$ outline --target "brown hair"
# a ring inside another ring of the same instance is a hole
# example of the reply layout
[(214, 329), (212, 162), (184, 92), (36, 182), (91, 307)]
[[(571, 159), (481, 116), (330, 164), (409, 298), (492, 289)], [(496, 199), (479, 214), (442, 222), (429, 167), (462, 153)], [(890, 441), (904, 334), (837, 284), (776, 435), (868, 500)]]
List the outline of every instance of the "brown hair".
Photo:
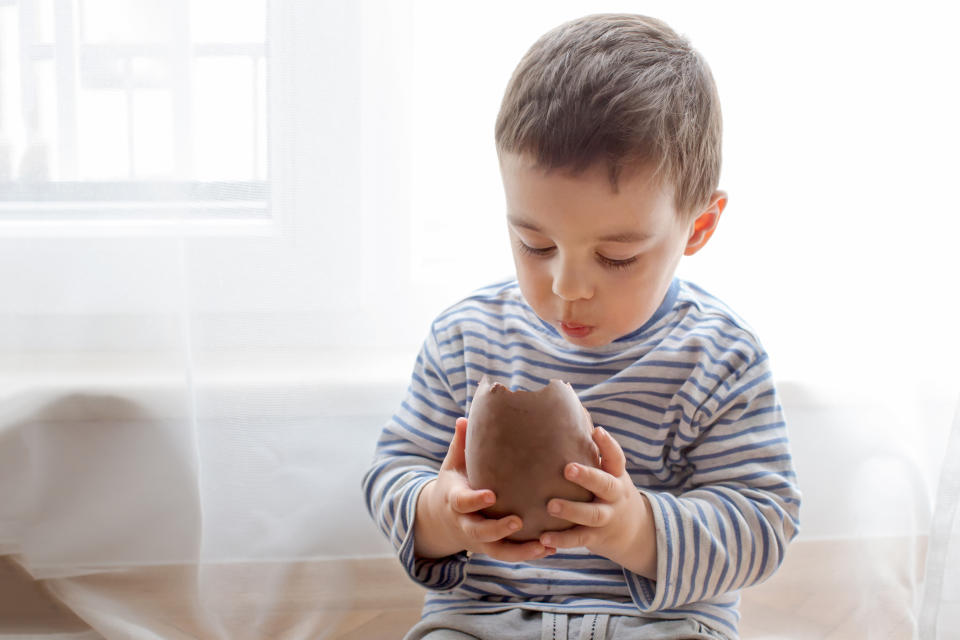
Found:
[(708, 203), (720, 179), (722, 122), (718, 95), (709, 67), (700, 55), (665, 23), (645, 16), (625, 14), (597, 14), (565, 23), (543, 35), (522, 58), (507, 86), (496, 123), (495, 134), (498, 152), (529, 153), (542, 168), (580, 172), (600, 161), (607, 163), (613, 189), (624, 169), (652, 166), (661, 180), (674, 186), (674, 205), (681, 215), (689, 216)]

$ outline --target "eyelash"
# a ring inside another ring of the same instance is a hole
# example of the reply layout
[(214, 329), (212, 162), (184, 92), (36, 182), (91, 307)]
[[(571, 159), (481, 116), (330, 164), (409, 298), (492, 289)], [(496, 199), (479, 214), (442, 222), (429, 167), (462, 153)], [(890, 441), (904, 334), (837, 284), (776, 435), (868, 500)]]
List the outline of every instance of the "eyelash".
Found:
[[(600, 254), (596, 254), (598, 259), (605, 267), (616, 270), (627, 269), (636, 262), (637, 258), (633, 257), (625, 260), (614, 260), (606, 257)], [(518, 247), (522, 253), (536, 257), (546, 257), (556, 247), (542, 248), (537, 248), (531, 247), (518, 239), (517, 243)]]

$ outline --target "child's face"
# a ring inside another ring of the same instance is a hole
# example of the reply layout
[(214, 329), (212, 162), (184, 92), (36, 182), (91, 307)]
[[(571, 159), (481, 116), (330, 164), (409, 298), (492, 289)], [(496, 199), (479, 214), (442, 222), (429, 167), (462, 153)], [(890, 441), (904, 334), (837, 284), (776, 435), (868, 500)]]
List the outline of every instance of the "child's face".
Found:
[(506, 199), (510, 237), (521, 292), (539, 317), (557, 329), (572, 344), (584, 347), (602, 346), (641, 327), (659, 307), (673, 278), (674, 272), (693, 232), (693, 222), (683, 222), (674, 209), (671, 194), (645, 172), (621, 176), (615, 193), (605, 166), (596, 166), (578, 175), (537, 168), (527, 155), (502, 153), (501, 170)]

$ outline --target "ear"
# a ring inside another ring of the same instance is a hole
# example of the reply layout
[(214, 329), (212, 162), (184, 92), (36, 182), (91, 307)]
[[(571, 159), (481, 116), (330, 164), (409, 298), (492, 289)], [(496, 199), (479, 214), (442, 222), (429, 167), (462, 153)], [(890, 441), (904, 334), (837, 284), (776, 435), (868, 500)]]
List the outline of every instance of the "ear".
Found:
[(717, 227), (721, 215), (726, 206), (728, 197), (725, 191), (715, 191), (712, 195), (709, 203), (706, 207), (695, 219), (691, 224), (688, 240), (683, 254), (689, 256), (696, 253), (705, 246)]

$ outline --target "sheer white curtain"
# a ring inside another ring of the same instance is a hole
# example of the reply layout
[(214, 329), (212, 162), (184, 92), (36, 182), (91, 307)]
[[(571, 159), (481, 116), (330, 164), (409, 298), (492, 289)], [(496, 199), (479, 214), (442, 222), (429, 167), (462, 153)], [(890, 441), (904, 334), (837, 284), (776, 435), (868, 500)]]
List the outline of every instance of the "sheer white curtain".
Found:
[[(385, 549), (366, 517), (359, 492), (361, 468), (370, 457), (376, 426), (399, 397), (394, 371), (409, 366), (409, 353), (393, 358), (381, 345), (395, 343), (405, 320), (404, 271), (392, 265), (367, 266), (367, 253), (406, 226), (401, 150), (375, 132), (402, 128), (403, 112), (383, 64), (394, 64), (379, 39), (404, 44), (405, 10), (351, 3), (179, 0), (3, 2), (3, 134), (7, 163), (0, 224), (0, 320), (3, 400), (0, 410), (0, 550), (40, 580), (91, 628), (81, 636), (116, 638), (323, 638), (334, 615), (323, 602), (350, 592), (349, 575), (333, 575), (324, 559)], [(61, 123), (74, 121), (76, 136)]]
[(960, 625), (960, 533), (960, 518), (957, 513), (960, 502), (960, 405), (958, 405), (947, 447), (935, 504), (936, 508), (930, 532), (929, 547), (926, 563), (925, 587), (919, 621), (921, 638), (948, 638)]
[[(521, 54), (541, 33), (564, 20), (597, 11), (633, 11), (659, 16), (690, 37), (713, 67), (725, 112), (724, 186), (732, 197), (723, 225), (706, 251), (681, 265), (681, 272), (731, 303), (755, 326), (775, 360), (805, 501), (799, 545), (855, 541), (850, 579), (862, 611), (897, 609), (908, 633), (947, 639), (958, 618), (957, 457), (945, 454), (958, 392), (957, 204), (954, 195), (960, 104), (953, 66), (958, 57), (952, 10), (932, 4), (885, 10), (871, 4), (805, 4), (801, 11), (754, 2), (722, 7), (712, 3), (489, 2), (481, 6), (422, 0), (398, 2), (0, 0), (0, 551), (42, 580), (90, 627), (87, 638), (321, 638), (350, 598), (353, 573), (331, 574), (328, 560), (389, 553), (364, 511), (358, 485), (380, 426), (399, 401), (419, 342), (434, 314), (472, 288), (511, 273), (491, 129), (503, 87)], [(931, 568), (922, 571), (930, 531)]]

